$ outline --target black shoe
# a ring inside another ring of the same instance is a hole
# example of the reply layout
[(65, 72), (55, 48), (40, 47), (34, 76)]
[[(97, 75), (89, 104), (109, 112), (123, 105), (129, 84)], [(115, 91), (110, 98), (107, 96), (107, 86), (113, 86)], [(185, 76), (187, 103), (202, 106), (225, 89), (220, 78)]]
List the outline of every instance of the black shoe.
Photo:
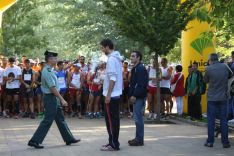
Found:
[(24, 112), (22, 116), (22, 118), (28, 118), (29, 117), (29, 113), (28, 112)]
[(128, 141), (130, 147), (131, 146), (143, 146), (145, 144), (142, 142), (140, 142), (135, 139)]
[(128, 141), (129, 144), (135, 142), (136, 140), (137, 139), (133, 139)]
[(66, 142), (66, 145), (69, 145), (80, 142), (82, 140), (78, 139), (76, 139)]
[(32, 141), (29, 141), (28, 144), (28, 146), (33, 147), (37, 149), (41, 149), (45, 147), (40, 145), (38, 145), (40, 144)]
[(205, 143), (204, 146), (209, 147), (213, 147), (213, 144), (211, 143)]
[(31, 119), (35, 119), (35, 114), (33, 113), (31, 113), (30, 117)]
[(223, 144), (223, 148), (230, 148), (232, 146), (229, 144)]

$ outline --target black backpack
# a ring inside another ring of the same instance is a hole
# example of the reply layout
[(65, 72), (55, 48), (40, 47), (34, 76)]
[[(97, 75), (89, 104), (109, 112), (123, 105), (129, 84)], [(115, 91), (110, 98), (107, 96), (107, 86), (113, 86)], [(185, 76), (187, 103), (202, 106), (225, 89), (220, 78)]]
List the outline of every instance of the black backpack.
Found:
[(206, 93), (207, 85), (204, 81), (204, 80), (203, 76), (201, 72), (198, 72), (199, 78), (199, 90), (202, 95)]

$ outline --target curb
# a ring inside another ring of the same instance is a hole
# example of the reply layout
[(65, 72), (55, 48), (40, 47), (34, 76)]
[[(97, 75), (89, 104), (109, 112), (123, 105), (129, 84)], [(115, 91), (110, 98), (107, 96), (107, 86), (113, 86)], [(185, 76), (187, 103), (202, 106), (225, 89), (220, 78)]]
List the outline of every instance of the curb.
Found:
[(170, 116), (171, 119), (186, 123), (192, 125), (200, 127), (207, 127), (207, 123), (205, 123), (197, 121), (193, 121), (186, 119), (178, 117), (172, 116)]

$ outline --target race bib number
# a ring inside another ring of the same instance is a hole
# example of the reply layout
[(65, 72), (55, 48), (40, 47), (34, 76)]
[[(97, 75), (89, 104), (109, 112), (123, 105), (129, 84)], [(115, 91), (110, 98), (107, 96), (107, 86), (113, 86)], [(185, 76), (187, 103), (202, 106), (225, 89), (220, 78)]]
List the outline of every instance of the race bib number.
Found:
[(59, 88), (66, 88), (66, 83), (64, 77), (59, 77), (58, 80)]
[(24, 74), (24, 81), (31, 81), (31, 74)]
[(149, 78), (156, 78), (156, 74), (155, 70), (151, 70), (153, 71), (150, 71), (149, 76)]
[(94, 83), (99, 83), (100, 81), (100, 79), (96, 78), (92, 81), (94, 81)]

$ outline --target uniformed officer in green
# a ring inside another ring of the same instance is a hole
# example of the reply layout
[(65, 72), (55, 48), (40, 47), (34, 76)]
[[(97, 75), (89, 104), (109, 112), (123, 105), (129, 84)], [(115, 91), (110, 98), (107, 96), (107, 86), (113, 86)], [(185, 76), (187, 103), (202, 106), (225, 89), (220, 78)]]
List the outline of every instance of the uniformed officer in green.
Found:
[(67, 145), (71, 145), (72, 143), (76, 143), (80, 141), (80, 139), (75, 139), (68, 127), (63, 114), (62, 106), (67, 106), (67, 102), (64, 99), (59, 93), (59, 90), (57, 78), (54, 72), (53, 71), (53, 67), (56, 65), (57, 61), (57, 53), (47, 51), (43, 54), (45, 55), (46, 66), (43, 68), (42, 73), (41, 84), (42, 82), (41, 88), (43, 92), (43, 100), (45, 112), (45, 115), (43, 120), (40, 124), (34, 135), (28, 143), (28, 147), (29, 146), (37, 148), (43, 148), (42, 143), (52, 124), (55, 119), (55, 121), (64, 141)]

